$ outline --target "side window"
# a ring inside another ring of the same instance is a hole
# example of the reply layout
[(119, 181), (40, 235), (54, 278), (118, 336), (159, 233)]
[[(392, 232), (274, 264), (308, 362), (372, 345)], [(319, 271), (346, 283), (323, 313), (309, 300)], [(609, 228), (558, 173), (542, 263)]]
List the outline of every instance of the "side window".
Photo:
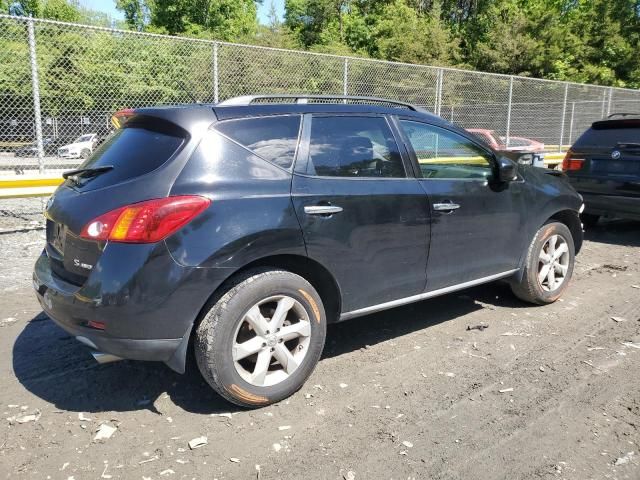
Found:
[(224, 121), (215, 125), (215, 129), (252, 151), (257, 155), (277, 165), (286, 169), (291, 167), (295, 155), (300, 127), (301, 116), (272, 116), (270, 117), (263, 117)]
[(422, 174), (424, 178), (456, 179), (481, 179), (490, 177), (492, 173), (490, 157), (484, 150), (465, 137), (435, 126), (413, 121), (401, 120), (400, 123), (416, 154)]
[(385, 119), (381, 117), (327, 116), (313, 116), (310, 135), (309, 156), (306, 173), (310, 175), (344, 177), (405, 177), (405, 171), (399, 151), (390, 129)]

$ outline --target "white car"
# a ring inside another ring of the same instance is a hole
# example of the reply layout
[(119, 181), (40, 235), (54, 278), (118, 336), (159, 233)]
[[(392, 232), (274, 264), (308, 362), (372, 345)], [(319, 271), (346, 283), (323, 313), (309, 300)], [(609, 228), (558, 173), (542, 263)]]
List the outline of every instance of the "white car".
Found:
[(73, 143), (58, 148), (58, 156), (64, 158), (80, 158), (85, 159), (89, 157), (93, 151), (97, 141), (97, 134), (85, 134), (76, 139)]

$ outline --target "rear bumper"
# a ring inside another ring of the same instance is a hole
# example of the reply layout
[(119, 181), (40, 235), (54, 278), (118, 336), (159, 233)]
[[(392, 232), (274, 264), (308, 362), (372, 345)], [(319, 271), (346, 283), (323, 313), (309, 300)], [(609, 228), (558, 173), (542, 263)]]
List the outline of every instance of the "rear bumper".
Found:
[[(223, 275), (215, 269), (196, 269), (183, 267), (174, 262), (163, 244), (155, 246), (134, 246), (121, 244), (109, 246), (83, 286), (72, 285), (52, 273), (50, 260), (45, 251), (37, 260), (33, 275), (33, 284), (37, 298), (46, 314), (61, 328), (92, 349), (126, 359), (165, 362), (176, 371), (183, 373), (189, 336), (194, 322), (215, 287), (214, 274)], [(93, 328), (90, 322), (99, 322), (105, 329)]]
[(580, 192), (584, 199), (585, 207), (585, 213), (605, 216), (607, 215), (640, 220), (640, 197), (636, 197), (609, 195), (602, 195)]
[[(145, 339), (115, 338), (110, 336), (107, 332), (83, 325), (84, 321), (78, 322), (77, 319), (92, 316), (84, 314), (83, 310), (92, 308), (78, 295), (80, 289), (53, 276), (49, 264), (49, 258), (43, 254), (37, 261), (33, 277), (33, 285), (36, 292), (36, 296), (45, 313), (59, 326), (82, 343), (93, 349), (127, 359), (155, 361), (169, 361), (181, 342), (183, 338), (157, 339), (153, 338)], [(126, 310), (121, 313), (127, 316)]]

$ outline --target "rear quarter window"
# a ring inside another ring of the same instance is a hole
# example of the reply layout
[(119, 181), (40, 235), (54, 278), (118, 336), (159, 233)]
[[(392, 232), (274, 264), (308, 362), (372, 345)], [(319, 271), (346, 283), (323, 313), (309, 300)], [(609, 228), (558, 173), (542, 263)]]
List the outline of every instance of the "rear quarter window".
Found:
[(95, 189), (115, 184), (147, 174), (163, 165), (175, 154), (185, 141), (184, 137), (172, 132), (158, 130), (140, 126), (134, 126), (117, 130), (107, 138), (79, 168), (93, 168), (112, 165), (113, 169), (92, 179), (83, 184), (88, 189)]
[(292, 166), (297, 146), (301, 119), (299, 115), (292, 116), (276, 116), (249, 118), (225, 121), (213, 126), (216, 130), (250, 150), (258, 156), (283, 168), (288, 169)]

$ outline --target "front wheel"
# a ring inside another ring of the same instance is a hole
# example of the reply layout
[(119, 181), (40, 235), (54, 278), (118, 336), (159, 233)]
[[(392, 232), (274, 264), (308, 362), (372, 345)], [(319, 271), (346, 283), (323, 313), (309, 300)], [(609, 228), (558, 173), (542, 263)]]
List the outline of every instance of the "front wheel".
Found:
[(555, 302), (567, 288), (573, 272), (575, 257), (575, 247), (571, 233), (567, 226), (558, 222), (550, 222), (539, 229), (529, 247), (523, 273), (521, 280), (511, 282), (511, 289), (517, 297), (527, 302), (537, 304), (547, 304)]
[(231, 286), (208, 311), (197, 328), (195, 342), (195, 353), (198, 366), (204, 378), (216, 392), (229, 401), (244, 407), (260, 407), (282, 400), (297, 391), (311, 374), (317, 363), (323, 350), (326, 333), (326, 317), (320, 297), (312, 285), (303, 278), (288, 271), (259, 269), (251, 271), (235, 279)]

